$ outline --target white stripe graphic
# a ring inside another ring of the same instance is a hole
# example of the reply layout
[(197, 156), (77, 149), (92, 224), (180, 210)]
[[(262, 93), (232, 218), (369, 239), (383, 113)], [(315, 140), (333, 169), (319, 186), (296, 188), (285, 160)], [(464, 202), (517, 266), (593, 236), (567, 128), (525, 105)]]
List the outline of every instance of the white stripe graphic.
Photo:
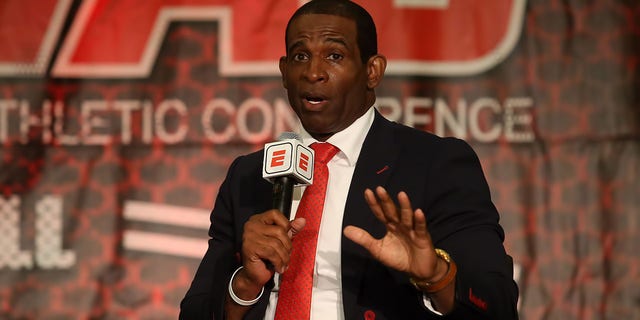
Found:
[[(180, 227), (184, 227), (203, 230), (208, 230), (209, 226), (209, 211), (196, 208), (182, 207), (163, 204), (138, 201), (125, 201), (123, 211), (123, 216), (126, 221), (134, 221), (152, 223)], [(125, 230), (123, 234), (123, 246), (125, 249), (183, 257), (201, 259), (207, 248), (207, 240), (205, 231), (202, 238), (183, 236), (136, 230)]]
[(197, 208), (183, 207), (138, 201), (126, 201), (124, 205), (123, 214), (125, 220), (129, 220), (162, 224), (208, 230), (209, 226), (209, 211)]
[(132, 230), (126, 230), (123, 236), (123, 246), (127, 249), (147, 252), (164, 254), (192, 258), (201, 259), (207, 248), (207, 242), (205, 239), (193, 238), (140, 231)]

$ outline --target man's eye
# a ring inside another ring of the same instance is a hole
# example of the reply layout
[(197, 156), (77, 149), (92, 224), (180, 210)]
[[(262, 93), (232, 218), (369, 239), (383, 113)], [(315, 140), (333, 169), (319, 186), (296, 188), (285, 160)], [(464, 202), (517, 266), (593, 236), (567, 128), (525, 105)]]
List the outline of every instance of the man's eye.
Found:
[(296, 61), (303, 61), (307, 60), (307, 58), (306, 54), (301, 53), (297, 53), (293, 55), (293, 60)]
[(328, 56), (329, 61), (330, 60), (340, 60), (344, 57), (340, 54), (336, 53), (333, 53)]

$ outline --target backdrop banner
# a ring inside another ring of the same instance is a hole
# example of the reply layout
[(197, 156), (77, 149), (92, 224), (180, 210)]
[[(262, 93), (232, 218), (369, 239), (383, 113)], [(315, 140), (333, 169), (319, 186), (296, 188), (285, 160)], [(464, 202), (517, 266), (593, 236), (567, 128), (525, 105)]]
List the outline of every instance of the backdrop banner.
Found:
[[(290, 109), (278, 70), (278, 58), (284, 54), (284, 28), (289, 17), (303, 1), (247, 0), (1, 0), (0, 5), (0, 265), (0, 319), (176, 319), (180, 304), (207, 245), (210, 209), (231, 161), (298, 127), (297, 119)], [(519, 307), (521, 319), (640, 319), (640, 7), (637, 0), (491, 0), (360, 0), (378, 22), (379, 49), (389, 60), (386, 76), (377, 92), (376, 107), (389, 119), (443, 136), (455, 136), (470, 142), (480, 158), (506, 233), (505, 245), (515, 262), (515, 277), (521, 292)]]

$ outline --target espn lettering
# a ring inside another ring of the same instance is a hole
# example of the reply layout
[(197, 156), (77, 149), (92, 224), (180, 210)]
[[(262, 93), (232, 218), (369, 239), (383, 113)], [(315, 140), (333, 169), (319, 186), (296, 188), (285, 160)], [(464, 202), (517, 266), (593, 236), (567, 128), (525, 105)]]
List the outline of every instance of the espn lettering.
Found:
[(298, 166), (298, 168), (304, 171), (308, 171), (309, 159), (308, 155), (304, 154), (300, 154), (300, 158)]
[(303, 145), (297, 139), (287, 139), (266, 144), (265, 147), (263, 163), (263, 178), (272, 181), (275, 177), (289, 176), (294, 178), (298, 184), (308, 185), (312, 183), (313, 177), (313, 158), (314, 154), (313, 150)]
[[(290, 15), (302, 1), (254, 0), (84, 0), (74, 18), (67, 36), (62, 41), (58, 58), (53, 64), (52, 73), (54, 77), (107, 78), (145, 78), (151, 73), (169, 25), (172, 21), (209, 21), (217, 23), (219, 32), (218, 54), (205, 53), (217, 57), (220, 73), (224, 76), (279, 76), (278, 59), (284, 52), (284, 25)], [(436, 75), (451, 76), (476, 74), (495, 66), (509, 55), (519, 38), (525, 11), (526, 0), (356, 0), (370, 11), (378, 26), (380, 51), (387, 56), (389, 63), (386, 73), (392, 75)], [(17, 28), (38, 19), (21, 19), (8, 23), (0, 22), (0, 35), (4, 35), (3, 42), (26, 49), (20, 57), (0, 55), (0, 76), (23, 76), (28, 72), (43, 73), (51, 56), (71, 0), (58, 1), (44, 0), (37, 8), (31, 1), (5, 0), (10, 2), (9, 10), (49, 19), (48, 27), (40, 27), (36, 33), (11, 32), (29, 28)], [(23, 68), (26, 60), (40, 66), (36, 71)], [(34, 63), (35, 51), (31, 48), (41, 48)], [(8, 14), (7, 17), (24, 17), (19, 14)], [(37, 11), (44, 6), (44, 12)]]
[(270, 164), (265, 167), (265, 171), (269, 176), (274, 175), (280, 176), (281, 173), (287, 173), (291, 172), (292, 166), (291, 168), (292, 160), (294, 160), (293, 153), (293, 144), (289, 142), (284, 141), (280, 141), (270, 145), (265, 146), (265, 163)]
[(280, 150), (273, 152), (273, 154), (270, 168), (276, 168), (284, 165), (285, 156), (287, 152), (287, 150)]

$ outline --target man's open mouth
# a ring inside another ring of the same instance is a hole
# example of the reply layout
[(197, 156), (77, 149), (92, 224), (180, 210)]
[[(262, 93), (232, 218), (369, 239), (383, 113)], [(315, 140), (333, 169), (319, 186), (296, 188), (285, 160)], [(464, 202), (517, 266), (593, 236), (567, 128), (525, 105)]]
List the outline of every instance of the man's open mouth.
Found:
[(321, 103), (326, 100), (320, 97), (316, 97), (311, 96), (304, 98), (311, 104), (317, 104)]

